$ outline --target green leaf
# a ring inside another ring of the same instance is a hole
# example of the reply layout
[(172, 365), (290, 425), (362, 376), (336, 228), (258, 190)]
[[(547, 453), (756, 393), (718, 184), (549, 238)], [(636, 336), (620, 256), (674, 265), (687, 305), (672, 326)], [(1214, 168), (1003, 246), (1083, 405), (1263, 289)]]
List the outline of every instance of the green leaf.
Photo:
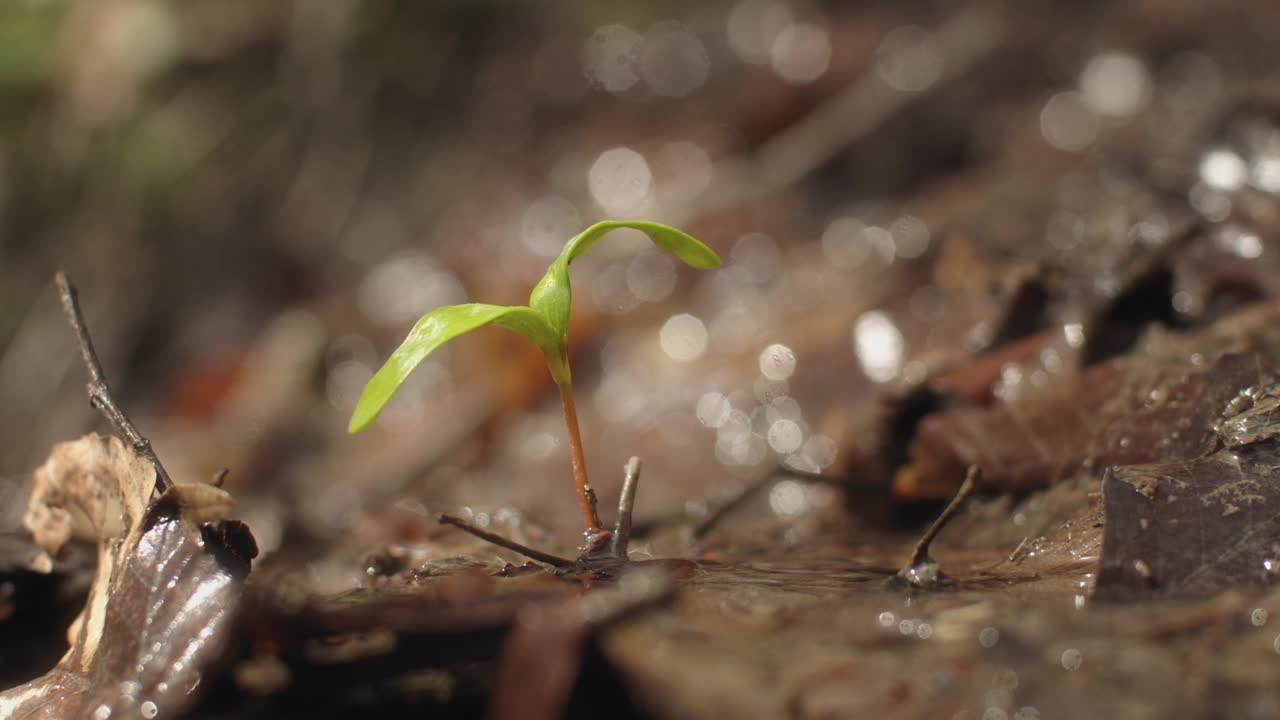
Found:
[(720, 267), (721, 259), (712, 249), (684, 232), (658, 223), (642, 221), (602, 221), (591, 226), (570, 241), (530, 295), (530, 306), (543, 315), (549, 325), (558, 335), (562, 344), (567, 344), (567, 340), (572, 294), (568, 268), (570, 263), (582, 255), (608, 233), (618, 228), (630, 228), (642, 231), (659, 247), (672, 253), (691, 266), (700, 269)]
[(527, 307), (513, 307), (482, 304), (465, 304), (437, 308), (421, 318), (400, 346), (366, 385), (349, 422), (349, 432), (355, 433), (365, 429), (372, 423), (409, 374), (421, 364), (429, 354), (449, 340), (485, 325), (496, 325), (519, 332), (539, 346), (547, 357), (554, 376), (563, 354), (560, 339), (540, 314)]

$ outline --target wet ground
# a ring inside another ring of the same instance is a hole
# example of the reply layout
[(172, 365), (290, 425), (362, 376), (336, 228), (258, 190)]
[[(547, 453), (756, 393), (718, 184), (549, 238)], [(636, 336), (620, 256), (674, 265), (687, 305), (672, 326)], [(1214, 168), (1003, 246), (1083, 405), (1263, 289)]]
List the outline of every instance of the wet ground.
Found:
[[(743, 3), (640, 3), (626, 12), (554, 3), (515, 10), (499, 4), (263, 9), (252, 3), (116, 3), (2, 11), (26, 44), (0, 60), (0, 228), (0, 678), (0, 717), (342, 717), (433, 713), (445, 717), (984, 717), (1279, 717), (1276, 569), (1280, 560), (1277, 381), (1280, 376), (1280, 112), (1274, 10), (1248, 3), (801, 4)], [(609, 524), (628, 457), (644, 459), (629, 564), (554, 570), (436, 522), (442, 512), (539, 549), (572, 556), (580, 535), (558, 402), (538, 352), (512, 333), (481, 331), (431, 357), (369, 433), (346, 436), (346, 418), (363, 384), (423, 310), (454, 301), (521, 302), (565, 239), (598, 217), (641, 216), (679, 224), (718, 250), (727, 264), (711, 274), (687, 271), (634, 235), (612, 235), (576, 265), (571, 347), (589, 469)], [(98, 473), (37, 466), (86, 430), (111, 431), (85, 403), (82, 369), (50, 280), (59, 266), (75, 277), (111, 386), (184, 490), (152, 499), (149, 472), (106, 461)], [(985, 480), (931, 547), (939, 579), (918, 588), (896, 578), (924, 527), (956, 493), (972, 464)], [(23, 522), (33, 486), (41, 507), (82, 506), (90, 522), (44, 559)], [(88, 42), (93, 27), (116, 27), (129, 42)], [(207, 484), (223, 467), (235, 512)]]

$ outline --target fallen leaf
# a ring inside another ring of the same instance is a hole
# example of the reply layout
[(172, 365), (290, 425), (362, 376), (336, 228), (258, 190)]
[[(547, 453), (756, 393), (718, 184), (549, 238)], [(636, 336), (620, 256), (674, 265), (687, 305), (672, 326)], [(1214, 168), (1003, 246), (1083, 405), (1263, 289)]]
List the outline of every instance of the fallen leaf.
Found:
[(70, 539), (93, 529), (99, 536), (99, 566), (84, 609), (68, 631), (71, 648), (55, 668), (44, 676), (0, 694), (0, 718), (49, 718), (174, 717), (190, 705), (208, 664), (222, 652), (257, 545), (242, 522), (224, 519), (231, 497), (216, 488), (179, 483), (150, 502), (155, 470), (116, 439), (92, 435), (56, 446), (49, 461), (38, 471), (26, 521), (46, 553), (55, 554)]

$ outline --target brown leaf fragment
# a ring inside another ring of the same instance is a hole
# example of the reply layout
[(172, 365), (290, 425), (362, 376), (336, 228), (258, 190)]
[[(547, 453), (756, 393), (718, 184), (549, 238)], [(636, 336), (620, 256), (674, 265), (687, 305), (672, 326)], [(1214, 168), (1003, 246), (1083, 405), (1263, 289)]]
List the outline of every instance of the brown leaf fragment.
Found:
[(179, 482), (154, 501), (148, 502), (154, 483), (154, 467), (113, 438), (90, 435), (75, 442), (60, 444), (39, 472), (26, 519), (46, 552), (56, 553), (67, 540), (91, 529), (99, 534), (99, 566), (84, 609), (68, 631), (71, 648), (54, 669), (42, 677), (0, 694), (0, 718), (57, 718), (174, 717), (189, 706), (210, 662), (220, 656), (257, 546), (245, 525), (223, 518), (232, 501), (224, 491)]
[(1188, 459), (1205, 455), (1217, 443), (1216, 428), (1227, 405), (1243, 392), (1265, 385), (1264, 379), (1280, 361), (1280, 307), (1262, 305), (1224, 319), (1203, 331), (1184, 336), (1150, 337), (1135, 353), (1106, 361), (1083, 372), (1076, 380), (1018, 402), (1003, 402), (987, 407), (963, 407), (936, 413), (922, 420), (912, 446), (908, 467), (898, 474), (898, 495), (944, 497), (953, 491), (966, 466), (974, 463), (990, 469), (988, 479), (993, 486), (1018, 490), (1048, 486), (1088, 465), (1125, 465)]

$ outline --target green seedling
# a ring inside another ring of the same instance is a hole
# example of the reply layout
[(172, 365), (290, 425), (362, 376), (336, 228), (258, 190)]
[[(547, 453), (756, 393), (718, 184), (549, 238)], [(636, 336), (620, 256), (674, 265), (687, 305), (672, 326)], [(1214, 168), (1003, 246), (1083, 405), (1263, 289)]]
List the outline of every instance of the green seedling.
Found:
[(593, 225), (569, 241), (531, 293), (528, 306), (502, 306), (476, 303), (440, 307), (424, 315), (385, 364), (366, 385), (350, 420), (349, 432), (359, 432), (371, 424), (407, 377), (433, 351), (450, 340), (485, 325), (494, 325), (514, 330), (529, 339), (542, 350), (553, 378), (559, 389), (568, 433), (572, 467), (581, 511), (589, 534), (600, 533), (589, 483), (576, 410), (568, 352), (568, 335), (572, 294), (568, 266), (612, 230), (628, 227), (642, 231), (657, 245), (695, 268), (708, 269), (718, 267), (722, 261), (712, 249), (685, 233), (659, 223), (632, 221), (604, 221)]

